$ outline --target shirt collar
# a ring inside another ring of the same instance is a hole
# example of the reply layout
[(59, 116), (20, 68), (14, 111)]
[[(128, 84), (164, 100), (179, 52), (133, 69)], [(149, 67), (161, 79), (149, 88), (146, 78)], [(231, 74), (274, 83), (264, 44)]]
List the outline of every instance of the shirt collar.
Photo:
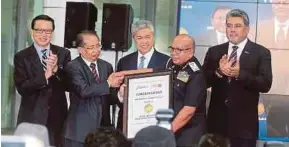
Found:
[(50, 44), (46, 47), (48, 48), (43, 48), (38, 45), (35, 43), (33, 43), (35, 48), (36, 48), (36, 50), (41, 52), (41, 50), (46, 49), (50, 50)]
[(247, 38), (243, 40), (243, 41), (236, 45), (230, 42), (229, 41), (229, 46), (230, 50), (233, 46), (238, 46), (238, 50), (239, 49), (241, 48), (242, 50), (245, 46), (248, 40)]
[(91, 62), (87, 60), (82, 56), (81, 57), (90, 69), (90, 64), (93, 63), (95, 63), (97, 68), (97, 61)]
[(47, 49), (46, 54), (46, 56), (49, 56), (50, 48), (50, 43), (47, 48), (43, 48), (38, 45), (34, 42), (33, 44), (35, 48), (40, 59), (42, 59), (42, 57), (43, 53), (41, 52), (43, 49)]
[(150, 59), (154, 51), (154, 48), (150, 49), (150, 51), (143, 55), (138, 51), (138, 58), (140, 58), (142, 56), (146, 57), (144, 58), (146, 59)]

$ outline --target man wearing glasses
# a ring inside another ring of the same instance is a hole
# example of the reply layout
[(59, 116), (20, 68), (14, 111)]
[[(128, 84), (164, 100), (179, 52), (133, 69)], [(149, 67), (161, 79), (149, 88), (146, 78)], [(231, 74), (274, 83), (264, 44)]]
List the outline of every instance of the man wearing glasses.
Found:
[(171, 59), (167, 63), (166, 68), (173, 71), (173, 82), (174, 80), (173, 89), (173, 107), (176, 114), (172, 123), (172, 130), (175, 134), (177, 146), (183, 147), (190, 146), (190, 147), (194, 145), (197, 146), (198, 142), (205, 131), (205, 112), (206, 92), (205, 77), (202, 70), (199, 62), (195, 56), (194, 58), (195, 47), (195, 43), (193, 38), (184, 34), (182, 34), (175, 37), (172, 43), (172, 46), (169, 47), (171, 56)]
[(116, 92), (115, 88), (119, 87), (123, 80), (124, 76), (119, 73), (113, 73), (113, 69), (111, 64), (105, 61), (98, 58), (100, 54), (101, 47), (98, 35), (93, 31), (83, 31), (77, 35), (76, 44), (80, 53), (80, 56), (70, 62), (67, 66), (66, 70), (71, 80), (71, 87), (70, 98), (71, 102), (66, 122), (64, 136), (65, 138), (64, 143), (65, 147), (83, 147), (85, 138), (88, 133), (94, 131), (100, 126), (102, 117), (103, 105), (104, 101), (114, 98), (117, 102)]
[(238, 9), (229, 11), (226, 17), (226, 32), (229, 42), (209, 48), (203, 66), (206, 76), (207, 86), (212, 88), (211, 100), (208, 112), (208, 133), (219, 134), (229, 138), (231, 147), (256, 147), (256, 141), (258, 137), (258, 111), (257, 111), (260, 92), (268, 92), (271, 86), (272, 82), (271, 56), (269, 50), (262, 46), (252, 42), (247, 37), (250, 29), (249, 26), (249, 17), (245, 11)]
[(50, 43), (55, 26), (52, 18), (46, 15), (39, 15), (32, 20), (31, 27), (31, 34), (35, 42), (29, 47), (17, 53), (14, 58), (14, 64), (15, 68), (14, 77), (15, 84), (18, 92), (22, 98), (18, 116), (17, 124), (23, 122), (27, 122), (45, 125), (48, 129), (49, 133), (50, 144), (58, 147), (61, 140), (60, 136), (65, 118), (67, 114), (67, 103), (65, 93), (66, 87), (67, 89), (66, 75), (63, 69), (70, 60), (70, 52), (63, 48)]

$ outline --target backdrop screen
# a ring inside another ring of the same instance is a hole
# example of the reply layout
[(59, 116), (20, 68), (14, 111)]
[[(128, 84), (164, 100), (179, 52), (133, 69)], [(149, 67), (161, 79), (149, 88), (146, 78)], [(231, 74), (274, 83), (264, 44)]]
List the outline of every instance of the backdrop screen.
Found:
[(225, 24), (226, 14), (232, 9), (242, 9), (248, 13), (250, 20), (250, 31), (247, 37), (252, 41), (264, 46), (270, 50), (272, 59), (273, 81), (272, 86), (269, 92), (265, 94), (261, 94), (258, 108), (259, 112), (259, 138), (263, 140), (272, 140), (289, 141), (289, 60), (289, 35), (288, 31), (289, 27), (289, 0), (182, 0), (180, 5), (178, 19), (178, 33), (188, 34), (194, 37), (196, 42), (196, 48), (195, 55), (199, 60), (202, 63), (209, 47), (227, 42), (228, 40), (225, 33), (226, 29)]

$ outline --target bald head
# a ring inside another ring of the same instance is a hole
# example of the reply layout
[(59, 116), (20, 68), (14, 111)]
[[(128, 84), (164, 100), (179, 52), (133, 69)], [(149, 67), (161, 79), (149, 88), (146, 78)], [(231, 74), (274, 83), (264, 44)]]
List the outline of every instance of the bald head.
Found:
[(186, 34), (180, 34), (176, 36), (173, 40), (173, 46), (174, 44), (177, 45), (173, 47), (182, 48), (192, 48), (194, 50), (195, 43), (194, 39), (190, 36)]
[(181, 65), (185, 63), (193, 57), (195, 48), (195, 43), (194, 39), (190, 36), (186, 34), (178, 34), (173, 40), (171, 48), (171, 57), (174, 64)]

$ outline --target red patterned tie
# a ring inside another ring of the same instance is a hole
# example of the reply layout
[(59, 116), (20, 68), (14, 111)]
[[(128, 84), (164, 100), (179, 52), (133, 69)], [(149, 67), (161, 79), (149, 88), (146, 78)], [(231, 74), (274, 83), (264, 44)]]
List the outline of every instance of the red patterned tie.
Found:
[(90, 66), (90, 67), (92, 70), (93, 75), (97, 83), (98, 81), (99, 83), (100, 78), (99, 80), (99, 76), (96, 70), (96, 64), (95, 63), (91, 63)]
[[(237, 52), (238, 46), (233, 46), (232, 49), (233, 49), (232, 53), (231, 53), (229, 58), (229, 62), (232, 61), (231, 67), (234, 67), (236, 65), (237, 61)], [(230, 77), (228, 77), (228, 82), (230, 82), (232, 78)]]

